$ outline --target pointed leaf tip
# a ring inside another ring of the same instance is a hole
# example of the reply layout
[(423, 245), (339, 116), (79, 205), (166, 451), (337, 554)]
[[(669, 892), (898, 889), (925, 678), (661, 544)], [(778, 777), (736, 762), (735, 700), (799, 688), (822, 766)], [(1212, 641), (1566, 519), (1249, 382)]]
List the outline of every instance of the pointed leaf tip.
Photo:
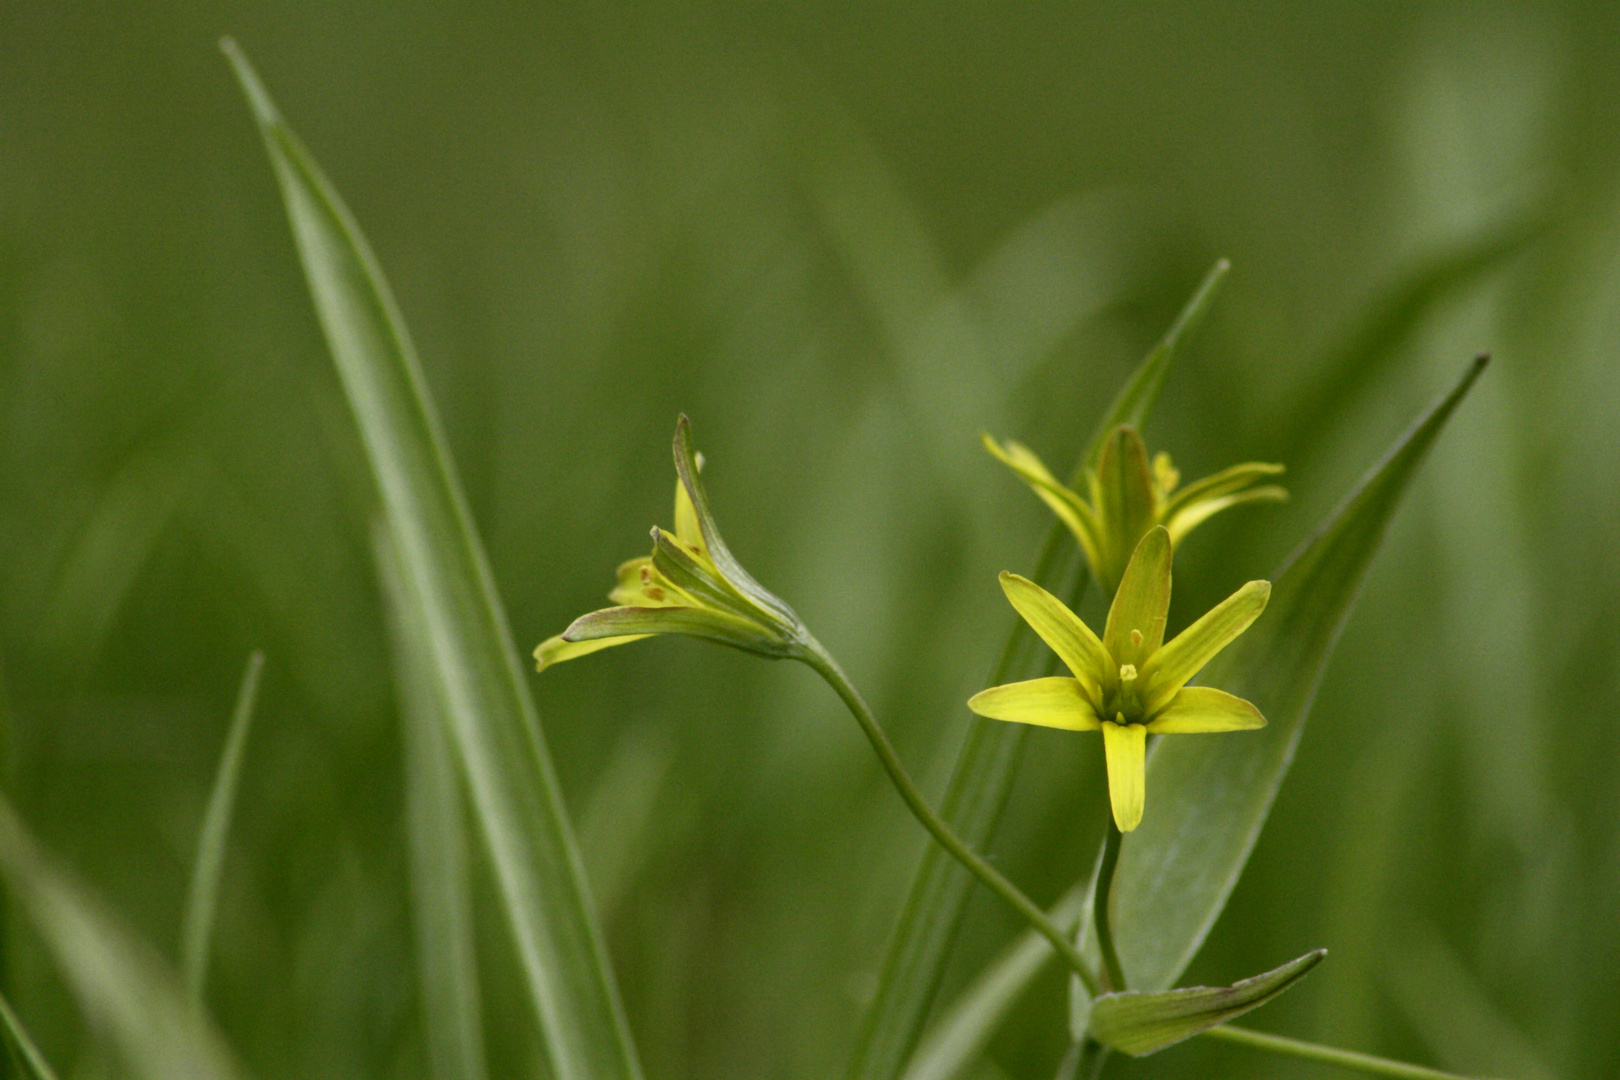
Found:
[(1192, 987), (1156, 993), (1128, 992), (1104, 995), (1096, 1001), (1091, 1015), (1090, 1034), (1106, 1045), (1135, 1057), (1151, 1054), (1261, 1006), (1294, 985), (1327, 956), (1327, 949), (1316, 949), (1267, 973), (1237, 982), (1230, 987)]
[(227, 36), (220, 38), (219, 47), (229, 62), (259, 125), (266, 128), (280, 124), (280, 116), (274, 103), (249, 60), (234, 38)]

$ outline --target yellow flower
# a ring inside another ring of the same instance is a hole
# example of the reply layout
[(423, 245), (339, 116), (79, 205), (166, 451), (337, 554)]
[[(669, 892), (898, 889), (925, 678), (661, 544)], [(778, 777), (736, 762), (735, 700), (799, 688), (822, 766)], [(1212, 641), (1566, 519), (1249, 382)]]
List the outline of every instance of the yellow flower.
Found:
[(1150, 462), (1144, 443), (1135, 430), (1121, 424), (1103, 441), (1094, 464), (1083, 471), (1088, 497), (1060, 484), (1030, 448), (1011, 440), (1002, 446), (987, 434), (982, 437), (987, 449), (1026, 482), (1074, 534), (1099, 584), (1108, 594), (1117, 589), (1127, 561), (1146, 532), (1155, 525), (1165, 525), (1172, 547), (1198, 525), (1220, 511), (1243, 502), (1286, 500), (1286, 490), (1276, 485), (1249, 487), (1261, 478), (1284, 472), (1281, 464), (1247, 463), (1236, 465), (1177, 490), (1180, 476), (1167, 453), (1160, 452)]
[(808, 636), (795, 614), (782, 601), (759, 586), (728, 551), (714, 521), (698, 475), (702, 462), (692, 447), (688, 420), (681, 416), (673, 443), (678, 479), (675, 495), (674, 533), (653, 527), (653, 554), (624, 562), (617, 570), (618, 583), (608, 596), (616, 606), (588, 613), (534, 650), (538, 671), (553, 664), (657, 634), (674, 633), (700, 637), (771, 657), (798, 656)]
[(1268, 581), (1251, 581), (1167, 643), (1163, 641), (1171, 587), (1171, 546), (1168, 528), (1155, 524), (1136, 547), (1111, 606), (1102, 640), (1059, 600), (1027, 578), (1003, 572), (1000, 581), (1010, 603), (1070, 669), (1073, 677), (1050, 677), (991, 687), (967, 702), (974, 712), (990, 718), (1079, 731), (1102, 730), (1112, 811), (1120, 832), (1134, 831), (1142, 818), (1145, 794), (1145, 741), (1147, 735), (1221, 732), (1262, 727), (1266, 721), (1252, 703), (1217, 689), (1185, 685), (1207, 662), (1248, 627), (1263, 611), (1271, 593)]

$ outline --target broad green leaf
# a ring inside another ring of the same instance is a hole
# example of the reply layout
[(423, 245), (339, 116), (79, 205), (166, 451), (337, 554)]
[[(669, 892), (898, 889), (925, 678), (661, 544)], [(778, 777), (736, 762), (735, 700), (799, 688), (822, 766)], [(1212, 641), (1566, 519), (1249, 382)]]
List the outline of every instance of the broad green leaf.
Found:
[[(1115, 886), (1116, 940), (1131, 985), (1166, 990), (1180, 975), (1220, 911), (1245, 862), (1288, 765), (1326, 662), (1388, 523), (1418, 464), (1483, 366), (1482, 359), (1396, 443), (1278, 575), (1266, 615), (1209, 667), (1208, 681), (1249, 698), (1269, 717), (1266, 729), (1220, 739), (1165, 739), (1149, 758), (1150, 811), (1140, 828), (1125, 842)], [(983, 975), (928, 1036), (930, 1079), (957, 1076), (989, 1037), (989, 1027), (1033, 980), (1053, 952), (1042, 941), (1029, 940), (1023, 962), (992, 984)], [(1085, 1030), (1091, 1003), (1071, 981), (1077, 1033)], [(1202, 859), (1202, 873), (1179, 873), (1175, 859)], [(1180, 826), (1187, 834), (1167, 844), (1163, 833)], [(1201, 795), (1178, 785), (1196, 780), (1207, 788)], [(1151, 949), (1155, 933), (1162, 928), (1167, 948)], [(1075, 887), (1088, 895), (1092, 873)], [(1084, 932), (1086, 951), (1095, 956), (1095, 942)], [(947, 1049), (964, 1055), (949, 1059)]]
[[(898, 1076), (918, 1039), (935, 996), (972, 877), (940, 849), (930, 844), (924, 852), (885, 955), (876, 993), (860, 1032), (847, 1074), (853, 1080), (890, 1080)], [(981, 850), (992, 835), (1008, 796), (1028, 727), (975, 718), (970, 725), (940, 807), (941, 815), (967, 844)], [(1122, 423), (1140, 427), (1156, 400), (1169, 364), (1205, 313), (1229, 264), (1218, 261), (1163, 339), (1138, 368), (1110, 406), (1074, 472), (1075, 484), (1099, 451), (1103, 436)], [(1025, 673), (1051, 675), (1057, 658), (1040, 655), (1033, 647), (1034, 639), (1021, 618), (1015, 622), (987, 686), (1013, 681)], [(1064, 525), (1052, 523), (1031, 579), (1048, 585), (1067, 561)]]
[(0, 994), (0, 1019), (4, 1025), (8, 1043), (14, 1052), (12, 1061), (20, 1067), (25, 1065), (30, 1076), (37, 1080), (57, 1080), (55, 1072), (43, 1056), (4, 996)]
[(387, 603), (404, 750), (406, 814), (409, 839), (411, 891), (421, 1012), (433, 1080), (481, 1080), (487, 1076), (466, 836), (466, 811), (445, 720), (429, 673), (432, 665), (431, 647), (418, 624), (407, 619), (402, 569), (381, 522), (373, 531), (375, 558)]
[(1292, 986), (1326, 956), (1326, 950), (1317, 949), (1271, 971), (1222, 988), (1196, 987), (1157, 992), (1130, 991), (1103, 995), (1092, 1006), (1090, 1034), (1105, 1046), (1136, 1056), (1151, 1054), (1263, 1005)]
[(1326, 664), (1392, 516), (1420, 462), (1484, 366), (1484, 357), (1472, 364), (1453, 389), (1424, 414), (1277, 574), (1266, 614), (1204, 670), (1201, 680), (1253, 702), (1269, 720), (1265, 729), (1217, 739), (1162, 739), (1150, 755), (1147, 786), (1154, 795), (1140, 828), (1124, 844), (1112, 892), (1119, 918), (1115, 940), (1130, 986), (1146, 990), (1169, 989), (1198, 950), (1241, 873), (1288, 768)]
[(206, 978), (207, 962), (226, 841), (237, 792), (244, 753), (264, 661), (264, 653), (255, 651), (250, 657), (243, 676), (215, 780), (205, 814), (181, 923), (182, 971), (186, 987), (195, 999), (201, 1001)]
[(411, 341), (375, 258), (338, 195), (283, 121), (240, 50), (230, 41), (222, 43), (248, 98), (277, 175), (315, 305), (367, 453), (402, 576), (403, 617), (416, 626), (431, 650), (429, 672), (471, 796), (475, 819), (488, 853), (532, 1008), (545, 1039), (548, 1064), (557, 1080), (612, 1080), (640, 1073), (538, 718)]
[(108, 1033), (134, 1075), (149, 1080), (229, 1080), (242, 1075), (228, 1047), (172, 969), (157, 952), (96, 901), (37, 846), (8, 802), (0, 797), (0, 873), (29, 916), (79, 1002), (94, 1023)]

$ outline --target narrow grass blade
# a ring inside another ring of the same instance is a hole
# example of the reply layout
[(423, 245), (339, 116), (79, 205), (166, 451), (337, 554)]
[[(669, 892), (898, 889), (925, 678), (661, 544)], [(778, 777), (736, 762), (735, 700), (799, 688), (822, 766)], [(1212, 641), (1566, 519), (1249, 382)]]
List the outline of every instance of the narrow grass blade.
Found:
[[(1107, 434), (1121, 424), (1140, 429), (1157, 400), (1170, 364), (1186, 338), (1201, 324), (1230, 269), (1230, 262), (1223, 258), (1215, 263), (1165, 335), (1136, 370), (1100, 420), (1091, 438), (1084, 465), (1089, 468), (1095, 467)], [(1081, 473), (1078, 469), (1071, 485), (1078, 481)]]
[[(916, 1044), (932, 1004), (972, 877), (939, 849), (927, 847), (890, 941), (875, 997), (860, 1032), (848, 1072), (849, 1080), (890, 1080), (898, 1076)], [(977, 719), (971, 723), (939, 811), (965, 843), (980, 850), (991, 836), (1007, 800), (1027, 726)], [(1169, 365), (1206, 310), (1228, 266), (1223, 259), (1213, 268), (1159, 345), (1147, 356), (1104, 415), (1104, 422), (1075, 472), (1078, 476), (1100, 447), (1100, 437), (1119, 423), (1141, 424), (1155, 401)], [(988, 685), (998, 685), (1022, 676), (1030, 665), (1032, 636), (1017, 619)], [(1047, 585), (1063, 562), (1066, 530), (1054, 522), (1032, 578)], [(1042, 674), (1049, 674), (1056, 660), (1047, 656)]]
[[(976, 1061), (997, 1028), (1055, 952), (1048, 941), (1032, 929), (1023, 933), (983, 970), (925, 1034), (902, 1075), (902, 1080), (954, 1080)], [(1058, 926), (1074, 927), (1085, 910), (1088, 891), (1083, 883), (1072, 888), (1048, 913)]]
[[(1268, 612), (1204, 676), (1259, 703), (1271, 722), (1265, 730), (1221, 739), (1167, 739), (1150, 755), (1148, 784), (1154, 794), (1151, 814), (1125, 845), (1114, 887), (1120, 918), (1115, 936), (1131, 985), (1166, 990), (1181, 973), (1217, 917), (1248, 856), (1288, 766), (1323, 670), (1388, 522), (1421, 459), (1484, 365), (1482, 359), (1471, 366), (1454, 389), (1417, 421), (1278, 575)], [(1038, 974), (1053, 952), (1035, 940), (1021, 963), (997, 962), (1005, 976), (981, 975), (930, 1035), (906, 1080), (942, 1080), (959, 1075), (992, 1032), (988, 1029)], [(1078, 987), (1076, 1029), (1083, 1032), (1091, 1005)], [(1176, 858), (1201, 860), (1195, 872), (1178, 872)], [(1197, 751), (1178, 759), (1163, 756), (1178, 744)], [(1163, 950), (1150, 947), (1160, 928), (1169, 938)], [(1248, 754), (1214, 757), (1219, 751), (1248, 746)], [(1074, 888), (1089, 895), (1090, 874)]]
[(20, 1057), (19, 1065), (26, 1065), (29, 1075), (36, 1080), (57, 1080), (56, 1074), (39, 1050), (4, 996), (0, 993), (0, 1021), (3, 1021), (8, 1042), (15, 1051), (14, 1062)]
[(185, 985), (195, 1000), (201, 1001), (206, 978), (207, 962), (226, 841), (237, 792), (243, 758), (264, 661), (263, 652), (255, 651), (250, 657), (242, 680), (227, 737), (204, 819), (181, 923), (182, 972)]
[(1296, 984), (1326, 956), (1326, 950), (1317, 949), (1266, 973), (1239, 981), (1230, 987), (1193, 987), (1157, 992), (1130, 991), (1104, 995), (1094, 1003), (1090, 1026), (1093, 1037), (1106, 1046), (1134, 1056), (1149, 1055), (1263, 1005)]
[(1295, 463), (1308, 451), (1307, 441), (1317, 438), (1348, 405), (1357, 401), (1365, 389), (1386, 379), (1391, 364), (1403, 355), (1399, 348), (1434, 312), (1437, 305), (1485, 278), (1545, 231), (1545, 216), (1533, 209), (1468, 240), (1441, 249), (1409, 267), (1366, 305), (1359, 317), (1317, 367), (1324, 374), (1290, 410), (1289, 440), (1276, 451), (1278, 460)]
[(429, 672), (432, 664), (431, 648), (417, 625), (407, 618), (402, 569), (382, 523), (373, 531), (376, 559), (388, 606), (403, 734), (413, 910), (422, 1017), (433, 1080), (483, 1080), (487, 1076), (466, 837), (466, 813), (447, 728)]
[(167, 963), (48, 858), (29, 835), (7, 800), (0, 799), (0, 873), (27, 911), (85, 1012), (111, 1036), (134, 1075), (149, 1080), (229, 1080), (242, 1075), (225, 1043)]
[(1269, 718), (1267, 728), (1219, 738), (1165, 738), (1153, 751), (1147, 768), (1152, 810), (1123, 848), (1113, 888), (1119, 918), (1115, 939), (1132, 988), (1168, 990), (1198, 950), (1241, 873), (1287, 771), (1326, 664), (1392, 516), (1420, 462), (1484, 366), (1483, 357), (1471, 365), (1453, 389), (1423, 415), (1277, 575), (1267, 613), (1206, 668), (1200, 679), (1251, 701)]
[(580, 867), (579, 857), (523, 671), (409, 337), (375, 258), (342, 200), (286, 125), (240, 50), (230, 41), (222, 43), (248, 98), (276, 172), (315, 305), (368, 455), (403, 578), (403, 616), (417, 627), (432, 652), (427, 676), (448, 722), (528, 990), (555, 1080), (608, 1080), (639, 1076), (640, 1071)]

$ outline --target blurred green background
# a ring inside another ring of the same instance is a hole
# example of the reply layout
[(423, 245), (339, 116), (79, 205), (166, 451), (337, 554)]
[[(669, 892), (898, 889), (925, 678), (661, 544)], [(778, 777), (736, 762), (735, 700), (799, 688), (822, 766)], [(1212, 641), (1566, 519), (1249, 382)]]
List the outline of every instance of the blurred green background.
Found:
[[(416, 337), (520, 646), (526, 650), (593, 606), (669, 510), (674, 416), (690, 413), (730, 546), (845, 662), (930, 790), (938, 792), (1010, 617), (993, 574), (1032, 563), (1046, 511), (976, 444), (980, 429), (1026, 440), (1062, 472), (1112, 394), (1218, 255), (1236, 267), (1212, 317), (1172, 377), (1147, 435), (1192, 477), (1245, 458), (1287, 462), (1292, 503), (1232, 513), (1199, 530), (1178, 559), (1176, 623), (1276, 564), (1418, 409), (1481, 349), (1497, 357), (1427, 466), (1344, 637), (1267, 833), (1190, 980), (1229, 982), (1320, 945), (1333, 953), (1314, 977), (1254, 1019), (1263, 1029), (1520, 1080), (1620, 1072), (1620, 676), (1620, 15), (1607, 3), (1261, 4), (10, 4), (0, 7), (0, 686), (6, 788), (43, 839), (170, 955), (201, 816), (248, 651), (269, 655), (225, 872), (210, 1005), (258, 1077), (425, 1076), (410, 923), (397, 703), (369, 543), (370, 479), (307, 296), (268, 163), (215, 40), (236, 35), (369, 234)], [(838, 1076), (923, 839), (834, 698), (809, 672), (684, 640), (655, 640), (561, 667), (533, 682), (650, 1078)], [(1093, 741), (1036, 731), (994, 854), (1038, 900), (1051, 901), (1088, 867), (1101, 824), (1102, 773)], [(6, 921), (4, 987), (64, 1076), (117, 1074), (27, 926)], [(1050, 974), (998, 1036), (978, 1077), (1048, 1077), (1064, 1047), (1064, 982)], [(482, 942), (493, 1074), (534, 1073), (498, 919)], [(1332, 1070), (1196, 1041), (1112, 1076), (1328, 1076)], [(1017, 931), (1005, 910), (977, 895), (944, 988), (947, 996)]]

